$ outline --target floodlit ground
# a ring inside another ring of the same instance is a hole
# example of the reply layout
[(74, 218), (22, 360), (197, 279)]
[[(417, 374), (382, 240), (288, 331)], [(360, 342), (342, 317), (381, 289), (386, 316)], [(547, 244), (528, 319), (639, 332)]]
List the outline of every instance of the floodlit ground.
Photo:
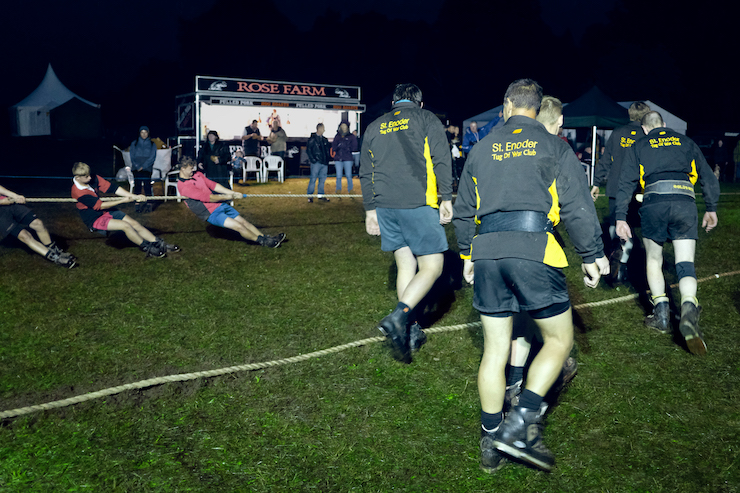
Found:
[[(544, 438), (557, 457), (557, 469), (549, 475), (512, 463), (491, 477), (478, 469), (479, 408), (476, 379), (483, 341), (477, 328), (433, 334), (410, 366), (395, 362), (384, 343), (375, 343), (298, 363), (129, 391), (56, 410), (36, 412), (0, 421), (0, 491), (300, 491), (715, 492), (732, 493), (740, 490), (740, 373), (738, 276), (717, 277), (698, 286), (709, 356), (700, 359), (687, 353), (679, 341), (643, 328), (644, 307), (639, 300), (578, 309), (576, 342), (580, 372), (548, 414)], [(181, 203), (165, 203), (151, 213), (133, 216), (183, 250), (164, 259), (149, 259), (119, 235), (108, 238), (87, 232), (71, 204), (33, 206), (55, 236), (79, 258), (80, 266), (72, 271), (62, 270), (7, 239), (0, 248), (0, 411), (57, 400), (153, 377), (221, 368), (299, 355), (378, 335), (373, 325), (395, 305), (393, 256), (380, 251), (379, 239), (365, 235), (362, 199), (332, 199), (330, 203), (308, 203), (304, 197), (253, 198), (237, 201), (236, 208), (267, 233), (286, 232), (289, 239), (276, 251), (251, 245), (197, 220)], [(717, 231), (699, 234), (697, 272), (699, 278), (740, 270), (737, 235), (740, 218), (740, 187), (723, 186)], [(461, 282), (454, 253), (439, 288), (440, 302), (429, 310), (428, 319), (436, 328), (478, 321), (471, 304), (473, 289)], [(633, 288), (583, 288), (578, 263), (570, 247), (568, 278), (574, 305), (633, 294)], [(245, 187), (248, 194), (305, 193), (306, 178)], [(453, 228), (447, 227), (451, 248), (456, 249)], [(596, 205), (602, 214), (607, 200), (600, 198)]]

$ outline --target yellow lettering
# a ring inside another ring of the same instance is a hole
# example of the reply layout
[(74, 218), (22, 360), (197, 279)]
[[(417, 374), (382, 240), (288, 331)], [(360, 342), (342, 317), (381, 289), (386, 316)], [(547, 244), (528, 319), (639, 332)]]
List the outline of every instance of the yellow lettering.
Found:
[(517, 149), (529, 148), (533, 148), (537, 146), (538, 141), (531, 141), (529, 139), (519, 142), (506, 142), (506, 150), (509, 151)]

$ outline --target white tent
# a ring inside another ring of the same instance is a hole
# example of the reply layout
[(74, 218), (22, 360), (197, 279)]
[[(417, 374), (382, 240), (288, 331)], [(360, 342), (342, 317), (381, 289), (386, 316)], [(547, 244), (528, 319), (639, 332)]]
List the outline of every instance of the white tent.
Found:
[[(57, 134), (62, 138), (79, 136), (94, 137), (100, 135), (100, 106), (81, 98), (62, 84), (49, 64), (46, 74), (42, 82), (29, 96), (10, 108), (11, 129), (13, 136), (37, 136)], [(64, 105), (69, 102), (65, 109), (58, 111), (60, 121), (54, 122), (54, 114), (53, 110)], [(70, 129), (69, 126), (75, 126), (77, 130)], [(91, 132), (98, 135), (90, 135)]]

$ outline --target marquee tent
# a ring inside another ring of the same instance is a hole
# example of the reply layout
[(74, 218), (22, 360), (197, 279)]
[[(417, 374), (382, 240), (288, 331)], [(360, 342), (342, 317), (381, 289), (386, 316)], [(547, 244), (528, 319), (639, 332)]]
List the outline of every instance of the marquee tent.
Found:
[(598, 87), (594, 86), (586, 93), (563, 108), (564, 123), (563, 128), (570, 128), (595, 127), (612, 129), (629, 123), (629, 119), (626, 108), (623, 107), (603, 93)]
[(78, 96), (60, 82), (49, 63), (46, 74), (42, 82), (29, 96), (10, 108), (11, 131), (13, 136), (38, 136), (49, 135), (53, 137), (63, 139), (86, 138), (95, 138), (101, 136), (101, 119), (100, 106)]

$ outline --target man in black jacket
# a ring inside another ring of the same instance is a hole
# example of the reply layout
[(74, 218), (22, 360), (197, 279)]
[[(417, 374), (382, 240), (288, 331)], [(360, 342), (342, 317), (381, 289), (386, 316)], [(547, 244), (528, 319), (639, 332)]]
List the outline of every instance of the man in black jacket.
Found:
[[(608, 216), (606, 220), (610, 239), (619, 241), (615, 231), (615, 209), (616, 199), (619, 188), (619, 177), (625, 157), (634, 143), (644, 135), (640, 123), (643, 117), (650, 112), (650, 108), (645, 102), (635, 101), (630, 105), (628, 112), (630, 123), (615, 129), (607, 142), (605, 153), (596, 166), (591, 194), (594, 201), (596, 200), (600, 185), (606, 179), (605, 191), (609, 201)], [(627, 280), (627, 271), (626, 266), (630, 256), (633, 245), (632, 240), (628, 239), (621, 245), (614, 245), (611, 252), (612, 258), (619, 257), (618, 268), (612, 273), (614, 282), (623, 282)], [(639, 203), (633, 201), (633, 205)]]
[[(554, 466), (554, 457), (541, 440), (541, 407), (544, 397), (559, 375), (573, 344), (572, 314), (563, 269), (567, 264), (565, 254), (553, 234), (553, 228), (562, 217), (577, 253), (582, 257), (586, 285), (595, 288), (601, 275), (608, 273), (609, 265), (603, 254), (600, 226), (581, 165), (569, 145), (549, 132), (535, 117), (541, 106), (542, 88), (530, 78), (512, 82), (505, 95), (503, 114), (506, 124), (492, 131), (472, 149), (467, 159), (454, 208), (454, 223), (466, 280), (474, 285), (474, 306), (480, 313), (484, 336), (484, 352), (479, 371), (478, 384), (482, 411), (481, 468), (490, 474), (503, 465), (503, 453), (548, 471)], [(503, 417), (503, 406), (506, 387), (505, 370), (509, 354), (514, 312), (526, 311), (533, 318), (543, 337), (543, 346), (531, 363), (525, 388), (516, 405)]]
[(243, 148), (245, 156), (252, 156), (259, 157), (260, 153), (259, 144), (262, 139), (257, 120), (253, 120), (250, 126), (245, 127), (242, 137)]
[[(324, 186), (328, 171), (328, 163), (330, 159), (330, 145), (327, 138), (323, 136), (325, 128), (323, 123), (319, 123), (316, 128), (316, 132), (312, 133), (308, 141), (306, 150), (310, 165), (311, 172), (307, 190), (307, 195), (313, 195), (317, 178), (318, 180), (318, 201), (330, 202), (324, 195)], [(313, 203), (313, 198), (309, 197), (308, 202)]]
[(646, 136), (637, 141), (627, 155), (621, 172), (616, 207), (616, 233), (624, 240), (633, 237), (626, 219), (628, 205), (639, 180), (645, 191), (640, 214), (646, 257), (647, 278), (654, 310), (645, 320), (646, 325), (662, 333), (671, 331), (669, 302), (662, 270), (663, 260), (663, 243), (672, 240), (681, 299), (681, 316), (679, 328), (690, 352), (697, 355), (706, 355), (707, 349), (698, 325), (699, 315), (698, 301), (696, 297), (697, 283), (694, 265), (696, 239), (698, 238), (698, 215), (695, 203), (694, 183), (700, 179), (706, 208), (701, 226), (708, 232), (718, 224), (716, 209), (719, 196), (719, 183), (699, 148), (691, 139), (666, 127), (661, 115), (657, 112), (649, 112), (642, 120), (642, 128)]
[[(382, 319), (377, 328), (391, 339), (398, 360), (411, 363), (410, 351), (422, 345), (426, 337), (417, 323), (412, 324), (411, 312), (428, 293), (443, 271), (443, 253), (449, 248), (443, 226), (452, 220), (451, 194), (452, 190), (451, 157), (443, 125), (433, 113), (423, 109), (421, 90), (413, 84), (398, 84), (394, 90), (392, 110), (369, 125), (364, 135), (361, 156), (360, 178), (366, 217), (366, 230), (368, 234), (381, 236), (381, 250), (393, 251), (398, 269), (396, 288), (399, 302), (391, 314)], [(438, 204), (438, 192), (442, 199)]]

